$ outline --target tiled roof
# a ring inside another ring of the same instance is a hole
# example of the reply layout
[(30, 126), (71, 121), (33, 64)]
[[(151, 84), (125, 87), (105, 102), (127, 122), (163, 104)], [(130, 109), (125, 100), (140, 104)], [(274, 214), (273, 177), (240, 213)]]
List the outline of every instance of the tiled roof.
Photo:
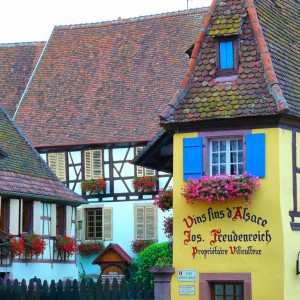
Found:
[(279, 84), (288, 103), (292, 115), (299, 117), (300, 115), (300, 51), (300, 5), (299, 1), (292, 0), (278, 0), (274, 1), (268, 0), (253, 0), (262, 29), (272, 60)]
[(31, 75), (45, 44), (44, 42), (33, 42), (31, 43), (23, 43), (1, 44), (0, 45), (0, 104), (12, 118), (22, 94), (25, 89)]
[[(123, 260), (129, 264), (131, 263), (132, 259), (122, 247), (117, 244), (111, 243), (93, 260), (92, 264), (97, 264), (101, 263), (101, 260), (109, 250), (113, 249), (116, 253), (118, 253)], [(115, 261), (110, 261), (113, 263), (115, 263)]]
[[(162, 123), (170, 123), (191, 122), (204, 120), (273, 115), (281, 113), (289, 113), (299, 117), (300, 91), (299, 49), (300, 22), (299, 18), (300, 4), (296, 1), (246, 0), (236, 0), (220, 1), (214, 0), (197, 37), (188, 72), (182, 83), (182, 90), (162, 115)], [(224, 77), (217, 76), (217, 62), (215, 42), (215, 35), (219, 36), (237, 33), (238, 24), (242, 24), (239, 34), (239, 67), (236, 75)], [(220, 27), (224, 19), (225, 28)], [(281, 3), (281, 9), (277, 4)], [(240, 20), (235, 22), (229, 20)]]
[(56, 26), (53, 31), (38, 68), (27, 92), (16, 119), (17, 123), (35, 147), (84, 144), (131, 142), (138, 142), (151, 140), (159, 129), (159, 114), (165, 107), (167, 102), (179, 85), (189, 63), (189, 58), (184, 52), (193, 44), (206, 9), (194, 9), (184, 11), (117, 21), (90, 24), (63, 26)]
[(37, 198), (40, 200), (62, 201), (80, 204), (87, 202), (84, 199), (70, 190), (63, 184), (59, 180), (14, 124), (0, 106), (0, 147), (5, 154), (0, 159), (0, 195), (7, 195), (19, 197), (24, 197)]

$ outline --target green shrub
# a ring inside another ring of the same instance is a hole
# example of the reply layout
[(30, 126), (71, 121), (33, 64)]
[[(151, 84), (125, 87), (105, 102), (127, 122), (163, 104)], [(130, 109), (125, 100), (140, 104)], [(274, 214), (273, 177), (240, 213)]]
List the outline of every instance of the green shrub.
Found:
[[(156, 243), (147, 247), (143, 251), (139, 253), (138, 257), (131, 263), (136, 267), (137, 271), (135, 275), (137, 277), (133, 279), (135, 279), (140, 278), (144, 283), (149, 274), (149, 268), (152, 267), (156, 266), (157, 262), (162, 266), (171, 266), (172, 264), (172, 253), (169, 251), (168, 242), (165, 242), (161, 243)], [(166, 265), (162, 265), (164, 261), (168, 264)]]

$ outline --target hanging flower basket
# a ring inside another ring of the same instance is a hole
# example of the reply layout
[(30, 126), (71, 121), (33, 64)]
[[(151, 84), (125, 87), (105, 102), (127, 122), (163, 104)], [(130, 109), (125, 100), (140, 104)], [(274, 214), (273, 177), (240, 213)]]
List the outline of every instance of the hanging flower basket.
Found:
[(163, 211), (167, 211), (173, 208), (173, 188), (167, 188), (169, 189), (162, 190), (158, 190), (158, 194), (154, 197), (154, 205), (155, 205)]
[(173, 216), (168, 216), (170, 217), (164, 217), (163, 225), (163, 229), (165, 234), (167, 238), (171, 239), (173, 236)]
[(133, 186), (136, 192), (152, 192), (155, 190), (157, 183), (158, 178), (155, 176), (145, 176), (143, 177), (138, 177), (134, 178), (133, 182)]
[(131, 248), (134, 253), (139, 253), (149, 246), (155, 243), (155, 241), (151, 240), (133, 240), (131, 244)]
[(43, 254), (46, 246), (46, 244), (41, 236), (34, 234), (25, 234), (27, 235), (23, 235), (17, 240), (16, 238), (12, 240), (11, 244), (12, 250), (13, 255), (15, 256), (23, 254), (25, 258), (29, 258), (33, 255), (38, 255)]
[(253, 195), (253, 192), (260, 187), (260, 182), (258, 177), (250, 175), (245, 173), (241, 175), (227, 175), (207, 176), (203, 176), (199, 179), (194, 179), (188, 180), (182, 188), (182, 196), (186, 199), (187, 203), (192, 203), (195, 201), (201, 201), (206, 202), (219, 201), (224, 202), (230, 200), (241, 199), (245, 199), (247, 204), (251, 203), (250, 199)]
[(99, 193), (106, 189), (106, 183), (104, 179), (102, 178), (98, 178), (100, 179), (83, 180), (81, 183), (83, 193), (84, 192)]
[(64, 255), (70, 256), (74, 254), (78, 251), (77, 242), (75, 238), (72, 238), (68, 236), (58, 236), (56, 240), (56, 245), (59, 252), (63, 252)]
[(97, 254), (103, 251), (104, 249), (104, 245), (102, 241), (99, 241), (95, 242), (85, 242), (78, 245), (78, 249), (79, 253), (80, 256), (85, 257), (95, 253), (97, 253)]

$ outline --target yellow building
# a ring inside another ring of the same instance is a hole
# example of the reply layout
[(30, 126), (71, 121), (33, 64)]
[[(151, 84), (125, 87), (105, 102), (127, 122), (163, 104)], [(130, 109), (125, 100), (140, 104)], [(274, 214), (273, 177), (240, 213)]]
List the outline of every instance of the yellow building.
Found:
[[(190, 66), (180, 89), (175, 94), (161, 117), (162, 132), (148, 146), (135, 162), (161, 170), (172, 172), (174, 177), (174, 194), (173, 265), (175, 272), (171, 279), (171, 299), (229, 300), (300, 300), (300, 277), (296, 266), (300, 249), (300, 178), (300, 64), (299, 60), (300, 16), (300, 5), (298, 1), (246, 0), (214, 0), (204, 21), (194, 44), (191, 48)], [(251, 196), (251, 179), (254, 186), (259, 181), (260, 185)], [(173, 153), (167, 150), (173, 143)], [(244, 181), (239, 185), (231, 182)]]

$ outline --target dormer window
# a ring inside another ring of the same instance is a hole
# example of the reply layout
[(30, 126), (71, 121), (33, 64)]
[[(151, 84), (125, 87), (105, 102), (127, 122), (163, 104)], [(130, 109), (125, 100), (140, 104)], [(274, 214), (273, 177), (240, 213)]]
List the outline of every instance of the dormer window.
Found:
[(232, 40), (230, 41), (220, 41), (219, 44), (219, 56), (220, 66), (220, 70), (231, 69), (235, 68), (234, 67), (234, 45)]
[(216, 41), (216, 45), (217, 71), (217, 76), (227, 76), (236, 74), (238, 69), (238, 40), (236, 39), (217, 39)]

